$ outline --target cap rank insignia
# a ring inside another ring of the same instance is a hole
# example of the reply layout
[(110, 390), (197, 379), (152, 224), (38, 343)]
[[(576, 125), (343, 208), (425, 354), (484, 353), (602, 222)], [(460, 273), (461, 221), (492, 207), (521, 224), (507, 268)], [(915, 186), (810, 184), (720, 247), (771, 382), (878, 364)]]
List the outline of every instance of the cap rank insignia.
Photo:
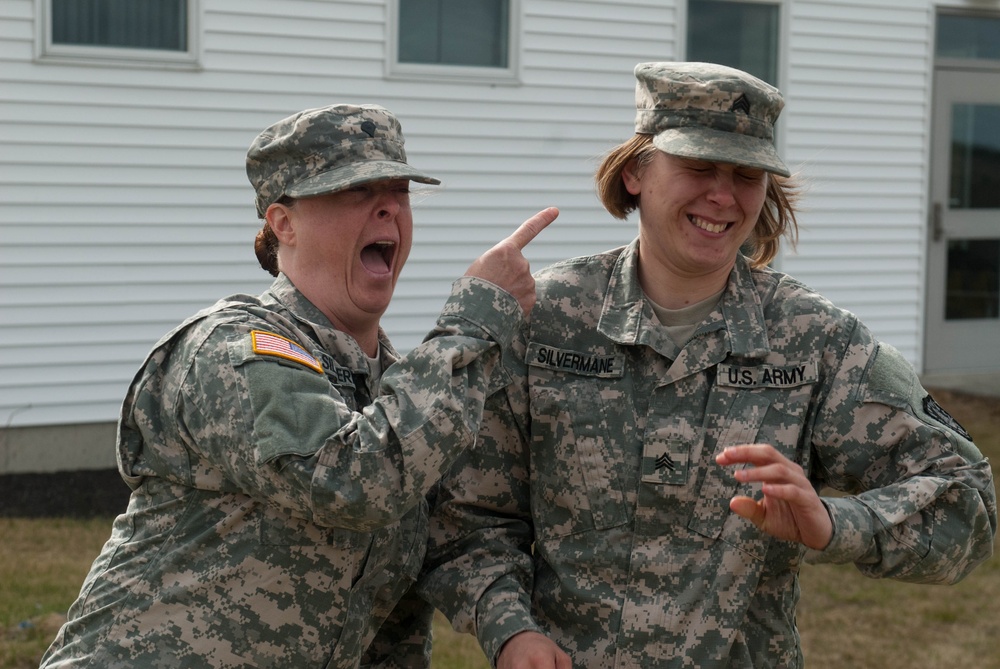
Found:
[(741, 112), (747, 115), (750, 115), (750, 102), (745, 94), (741, 94), (732, 104), (729, 111), (734, 112)]

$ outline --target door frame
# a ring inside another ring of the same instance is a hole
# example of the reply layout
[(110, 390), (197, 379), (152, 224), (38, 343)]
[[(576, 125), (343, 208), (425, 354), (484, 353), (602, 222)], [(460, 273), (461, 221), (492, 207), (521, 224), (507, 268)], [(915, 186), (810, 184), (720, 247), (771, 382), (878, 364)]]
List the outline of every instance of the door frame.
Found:
[[(990, 224), (1000, 220), (1000, 209), (954, 210), (949, 209), (952, 120), (952, 104), (959, 103), (1000, 105), (1000, 63), (990, 63), (986, 66), (980, 61), (966, 65), (960, 61), (950, 61), (945, 65), (937, 64), (934, 71), (934, 90), (931, 111), (931, 138), (926, 268), (926, 292), (924, 320), (923, 373), (987, 372), (1000, 370), (1000, 348), (994, 344), (1000, 340), (1000, 319), (944, 320), (948, 240), (980, 237)], [(984, 238), (1000, 238), (1000, 229)]]

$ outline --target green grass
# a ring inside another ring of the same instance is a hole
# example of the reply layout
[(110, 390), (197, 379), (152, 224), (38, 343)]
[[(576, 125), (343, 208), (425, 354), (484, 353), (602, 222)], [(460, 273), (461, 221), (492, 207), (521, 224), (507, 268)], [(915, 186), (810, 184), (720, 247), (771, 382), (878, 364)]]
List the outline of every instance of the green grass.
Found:
[[(1000, 654), (996, 649), (1000, 626), (996, 602), (1000, 601), (1000, 557), (993, 557), (957, 586), (917, 585), (865, 578), (851, 566), (805, 566), (802, 575), (802, 600), (797, 614), (808, 669), (878, 668), (883, 669), (939, 669), (943, 667), (975, 667), (979, 669), (1000, 669)], [(68, 605), (73, 601), (91, 564), (110, 532), (111, 519), (77, 520), (54, 519), (34, 520), (0, 518), (0, 669), (37, 668), (40, 657), (53, 638)], [(992, 459), (995, 474), (1000, 463), (1000, 400), (966, 397), (935, 390), (934, 397), (968, 429), (983, 452)], [(488, 669), (488, 664), (472, 636), (455, 634), (441, 615), (435, 619), (433, 669)]]

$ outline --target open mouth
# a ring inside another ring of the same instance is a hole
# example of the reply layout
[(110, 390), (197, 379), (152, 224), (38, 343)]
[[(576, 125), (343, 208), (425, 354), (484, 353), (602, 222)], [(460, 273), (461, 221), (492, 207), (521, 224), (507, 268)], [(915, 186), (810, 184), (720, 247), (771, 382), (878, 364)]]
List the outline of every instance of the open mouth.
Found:
[(687, 217), (689, 221), (693, 223), (697, 227), (708, 232), (717, 234), (723, 232), (730, 227), (733, 223), (713, 223), (694, 215), (689, 214)]
[(361, 252), (361, 261), (365, 268), (376, 274), (385, 274), (391, 272), (393, 264), (396, 244), (392, 241), (384, 240), (375, 242), (364, 247)]

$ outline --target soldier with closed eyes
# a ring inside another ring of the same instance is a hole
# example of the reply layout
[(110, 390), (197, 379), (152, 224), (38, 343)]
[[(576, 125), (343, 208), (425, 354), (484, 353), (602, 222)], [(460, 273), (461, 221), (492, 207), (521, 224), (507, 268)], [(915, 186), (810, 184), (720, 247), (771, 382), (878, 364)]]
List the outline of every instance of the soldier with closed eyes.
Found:
[[(537, 300), (529, 323), (513, 344), (521, 363), (516, 381), (489, 400), (478, 448), (463, 455), (440, 486), (431, 522), (431, 544), (421, 590), (462, 631), (476, 634), (487, 656), (500, 669), (800, 669), (804, 663), (795, 620), (802, 560), (854, 564), (866, 575), (922, 583), (955, 583), (991, 555), (998, 520), (992, 470), (963, 428), (923, 389), (910, 363), (856, 318), (793, 278), (769, 267), (783, 236), (795, 236), (796, 183), (773, 145), (773, 128), (784, 102), (777, 89), (741, 71), (710, 63), (653, 63), (637, 65), (635, 135), (607, 154), (596, 175), (598, 194), (612, 217), (639, 212), (638, 238), (623, 248), (558, 263), (536, 274)], [(827, 487), (844, 495), (820, 496)]]

